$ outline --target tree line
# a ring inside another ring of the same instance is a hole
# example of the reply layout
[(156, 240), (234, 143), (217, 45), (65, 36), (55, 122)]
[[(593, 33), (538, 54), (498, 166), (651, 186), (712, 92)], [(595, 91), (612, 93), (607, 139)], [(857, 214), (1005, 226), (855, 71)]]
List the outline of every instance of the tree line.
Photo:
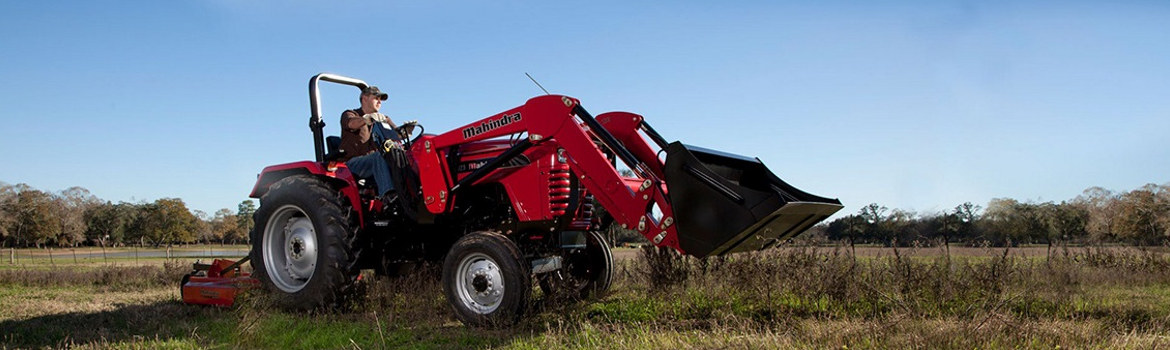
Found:
[[(1116, 192), (1099, 187), (1091, 187), (1075, 198), (1059, 202), (1038, 203), (1007, 198), (992, 199), (985, 207), (967, 202), (942, 212), (920, 213), (890, 208), (874, 203), (861, 207), (857, 212), (819, 225), (802, 235), (801, 239), (823, 240), (882, 245), (907, 245), (922, 243), (981, 245), (1052, 244), (1063, 242), (1076, 244), (1109, 243), (1156, 245), (1170, 243), (1170, 183), (1161, 185), (1149, 184), (1130, 191)], [(25, 247), (134, 244), (159, 246), (164, 244), (201, 242), (246, 243), (256, 208), (253, 200), (243, 200), (234, 211), (225, 207), (210, 215), (198, 210), (189, 210), (180, 198), (164, 198), (151, 202), (132, 203), (103, 201), (81, 187), (73, 187), (57, 192), (44, 192), (24, 184), (10, 185), (0, 181), (0, 241), (5, 246)]]
[(78, 246), (163, 245), (200, 242), (243, 243), (248, 241), (248, 234), (252, 227), (252, 216), (256, 208), (253, 200), (243, 200), (235, 211), (225, 207), (210, 215), (198, 210), (189, 210), (180, 198), (163, 198), (150, 202), (131, 203), (100, 200), (83, 187), (73, 187), (57, 192), (48, 192), (32, 188), (26, 184), (9, 185), (0, 181), (0, 244), (12, 247)]
[(1098, 187), (1091, 187), (1075, 198), (1059, 202), (1023, 202), (1008, 198), (993, 198), (985, 207), (967, 202), (946, 211), (922, 214), (896, 209), (890, 209), (874, 202), (859, 209), (856, 214), (841, 217), (816, 227), (805, 235), (804, 239), (824, 239), (854, 243), (878, 244), (890, 246), (924, 243), (1008, 246), (1020, 244), (1051, 244), (1063, 243), (1080, 244), (1119, 243), (1137, 245), (1160, 245), (1170, 242), (1170, 183), (1161, 185), (1149, 184), (1127, 192), (1116, 192)]

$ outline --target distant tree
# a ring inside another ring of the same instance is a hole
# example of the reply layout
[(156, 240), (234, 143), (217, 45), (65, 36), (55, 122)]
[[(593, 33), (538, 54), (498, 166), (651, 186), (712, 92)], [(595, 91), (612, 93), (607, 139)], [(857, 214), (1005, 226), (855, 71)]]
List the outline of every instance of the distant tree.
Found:
[(141, 234), (141, 239), (150, 241), (156, 248), (164, 243), (169, 245), (176, 242), (191, 242), (195, 240), (195, 233), (198, 229), (196, 222), (198, 220), (186, 207), (181, 199), (173, 198), (164, 198), (143, 206), (141, 213), (133, 225), (135, 231)]
[(982, 224), (984, 224), (985, 240), (998, 244), (1007, 240), (1016, 229), (1013, 225), (1015, 225), (1015, 219), (1017, 215), (1015, 212), (1017, 201), (1013, 199), (1005, 198), (994, 198), (989, 201)]
[(0, 245), (7, 243), (10, 238), (9, 228), (16, 222), (15, 209), (15, 203), (17, 199), (17, 194), (14, 187), (4, 182), (0, 182)]
[(236, 214), (228, 208), (224, 208), (217, 211), (211, 221), (212, 230), (217, 239), (225, 243), (234, 243), (242, 241), (247, 234), (239, 225)]
[(885, 214), (889, 209), (876, 203), (871, 203), (859, 209), (858, 216), (869, 223), (874, 224), (880, 222), (885, 218)]
[(211, 220), (212, 218), (205, 212), (201, 210), (193, 210), (192, 214), (195, 218), (193, 228), (193, 234), (196, 242), (200, 242), (209, 243), (213, 240), (217, 239), (214, 234), (212, 227)]
[(13, 237), (19, 245), (34, 245), (38, 248), (56, 236), (59, 225), (59, 220), (56, 216), (57, 212), (54, 208), (54, 200), (51, 194), (30, 188), (23, 184), (18, 184), (15, 205), (15, 221), (10, 231)]
[(918, 215), (912, 212), (899, 209), (894, 209), (889, 212), (891, 213), (883, 218), (878, 226), (879, 236), (883, 243), (889, 245), (908, 245), (920, 240), (924, 237), (918, 228)]
[(1087, 236), (1086, 227), (1089, 215), (1087, 209), (1083, 206), (1068, 201), (1058, 204), (1046, 203), (1041, 206), (1041, 210), (1046, 220), (1048, 242), (1050, 249), (1054, 242), (1058, 241), (1081, 240)]
[(1122, 194), (1118, 200), (1118, 217), (1116, 226), (1120, 234), (1134, 243), (1147, 244), (1154, 244), (1165, 239), (1165, 230), (1162, 226), (1162, 217), (1170, 208), (1170, 204), (1160, 200), (1159, 192), (1160, 188), (1152, 183), (1138, 189)]
[(856, 216), (866, 224), (860, 238), (866, 241), (889, 243), (887, 233), (883, 228), (883, 222), (885, 219), (885, 214), (889, 209), (876, 203), (871, 203), (861, 208)]
[(1087, 189), (1079, 196), (1074, 199), (1073, 202), (1083, 207), (1088, 214), (1086, 225), (1086, 230), (1090, 239), (1094, 241), (1112, 241), (1118, 238), (1115, 232), (1119, 211), (1118, 202), (1119, 196), (1112, 191), (1099, 187), (1092, 187)]
[(821, 222), (811, 227), (806, 231), (792, 238), (792, 242), (797, 244), (806, 246), (811, 245), (822, 245), (828, 243), (829, 238), (828, 237), (829, 224), (825, 222)]
[(829, 222), (825, 230), (827, 238), (833, 240), (845, 240), (850, 244), (851, 253), (855, 253), (855, 244), (862, 241), (866, 228), (871, 224), (858, 215), (848, 215)]
[(106, 202), (94, 205), (86, 211), (85, 218), (87, 225), (86, 238), (103, 246), (123, 243), (138, 213), (138, 206), (123, 202), (115, 204)]
[(253, 216), (256, 210), (256, 206), (254, 201), (250, 199), (241, 202), (238, 206), (236, 217), (238, 229), (244, 232), (243, 236), (246, 241), (248, 238), (248, 234), (252, 229), (254, 224), (253, 220)]
[(1157, 221), (1162, 230), (1162, 237), (1170, 238), (1170, 182), (1159, 186), (1155, 196), (1163, 209), (1158, 214)]
[(992, 199), (989, 203), (982, 222), (986, 224), (987, 233), (991, 241), (997, 244), (1010, 243), (1014, 244), (1023, 243), (1031, 243), (1048, 239), (1046, 235), (1048, 228), (1046, 219), (1040, 205), (1029, 203), (1022, 203), (1013, 199), (1001, 198)]
[(982, 217), (980, 212), (983, 208), (970, 202), (965, 202), (957, 206), (950, 213), (957, 219), (959, 224), (956, 233), (959, 237), (972, 237), (976, 235), (976, 223)]
[(60, 192), (54, 198), (54, 208), (58, 222), (57, 235), (51, 239), (58, 245), (65, 246), (75, 246), (85, 240), (86, 225), (85, 212), (91, 207), (99, 203), (98, 199), (85, 188), (74, 186)]
[(949, 242), (975, 242), (983, 238), (979, 237), (978, 223), (982, 207), (968, 202), (956, 206), (950, 210), (922, 218), (923, 231), (942, 242), (945, 248), (949, 251)]

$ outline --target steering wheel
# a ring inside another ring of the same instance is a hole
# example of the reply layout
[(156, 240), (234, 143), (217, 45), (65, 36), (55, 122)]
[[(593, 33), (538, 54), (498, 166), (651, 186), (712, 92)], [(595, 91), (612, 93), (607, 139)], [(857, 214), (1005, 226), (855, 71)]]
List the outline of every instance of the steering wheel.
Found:
[(411, 131), (412, 133), (416, 129), (419, 131), (417, 136), (411, 137), (411, 135), (403, 132), (407, 125), (397, 127), (394, 131), (400, 135), (404, 136), (403, 146), (405, 150), (410, 150), (413, 143), (421, 137), (425, 133), (425, 129), (422, 124), (416, 123), (412, 125), (413, 127)]

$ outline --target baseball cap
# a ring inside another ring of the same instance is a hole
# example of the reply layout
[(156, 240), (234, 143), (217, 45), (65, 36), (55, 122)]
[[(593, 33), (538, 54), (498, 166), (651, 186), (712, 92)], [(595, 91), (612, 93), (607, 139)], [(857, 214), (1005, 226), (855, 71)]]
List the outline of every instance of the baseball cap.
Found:
[(379, 99), (384, 101), (388, 99), (388, 94), (381, 92), (377, 86), (369, 86), (362, 90), (362, 94), (369, 95), (376, 95)]

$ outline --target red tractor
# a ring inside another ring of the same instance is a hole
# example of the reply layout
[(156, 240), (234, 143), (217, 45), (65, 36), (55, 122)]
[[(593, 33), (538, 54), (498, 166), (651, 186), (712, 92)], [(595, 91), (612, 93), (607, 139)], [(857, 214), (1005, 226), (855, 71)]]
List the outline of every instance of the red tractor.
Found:
[[(840, 201), (808, 194), (782, 181), (757, 159), (666, 141), (640, 115), (617, 111), (591, 116), (576, 98), (557, 95), (536, 96), (524, 104), (439, 135), (420, 132), (403, 143), (408, 162), (402, 163), (404, 198), (391, 206), (378, 200), (371, 180), (356, 178), (338, 159), (337, 137), (325, 137), (318, 88), (321, 81), (366, 88), (365, 82), (327, 73), (310, 78), (311, 127), (317, 159), (265, 167), (250, 196), (261, 199), (251, 234), (253, 275), (287, 307), (309, 309), (338, 304), (353, 291), (362, 268), (393, 275), (424, 262), (442, 262), (442, 285), (457, 317), (468, 325), (506, 324), (516, 321), (529, 301), (534, 279), (545, 293), (582, 298), (609, 288), (614, 264), (608, 243), (599, 232), (612, 223), (639, 232), (655, 245), (699, 257), (763, 249), (798, 234), (842, 208)], [(624, 177), (617, 162), (631, 171)], [(606, 209), (604, 215), (594, 208), (594, 202)]]

